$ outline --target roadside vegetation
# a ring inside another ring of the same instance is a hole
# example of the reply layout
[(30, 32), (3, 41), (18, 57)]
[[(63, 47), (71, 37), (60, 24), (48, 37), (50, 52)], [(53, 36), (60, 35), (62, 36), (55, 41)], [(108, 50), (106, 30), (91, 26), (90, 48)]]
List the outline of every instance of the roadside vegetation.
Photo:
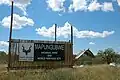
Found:
[(6, 67), (7, 61), (7, 57), (8, 57), (6, 53), (1, 51), (0, 54), (0, 80), (120, 80), (120, 67), (115, 67), (107, 65), (112, 62), (115, 62), (116, 64), (120, 64), (120, 54), (117, 53), (119, 52), (115, 52), (112, 48), (109, 48), (104, 50), (99, 50), (97, 54), (96, 53), (95, 58), (91, 58), (87, 56), (83, 55), (80, 59), (75, 62), (75, 65), (85, 65), (85, 66), (77, 68), (67, 68), (51, 69), (47, 70), (43, 69), (31, 70), (32, 69), (26, 70), (12, 70), (9, 72), (7, 72)]
[(13, 71), (9, 72), (9, 73), (5, 71), (6, 72), (2, 71), (0, 73), (0, 80), (120, 80), (120, 68), (111, 67), (106, 65), (98, 65), (96, 66), (88, 66), (80, 68), (73, 69), (71, 68), (53, 69), (55, 70), (42, 70), (44, 69), (40, 70), (42, 69), (36, 70), (23, 70)]

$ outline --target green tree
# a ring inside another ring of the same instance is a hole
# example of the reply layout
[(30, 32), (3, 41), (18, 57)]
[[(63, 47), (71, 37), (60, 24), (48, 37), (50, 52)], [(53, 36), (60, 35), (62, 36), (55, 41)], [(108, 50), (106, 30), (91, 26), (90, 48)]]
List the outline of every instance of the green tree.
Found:
[(0, 64), (6, 64), (8, 59), (7, 55), (4, 51), (0, 51)]
[(118, 52), (115, 56), (115, 62), (120, 64), (120, 54)]
[(4, 51), (0, 51), (0, 56), (6, 56), (6, 53)]
[(115, 62), (116, 59), (115, 58), (116, 53), (112, 48), (108, 48), (106, 49), (103, 51), (104, 50), (99, 50), (97, 54), (97, 56), (101, 57), (104, 62), (108, 64), (112, 62)]

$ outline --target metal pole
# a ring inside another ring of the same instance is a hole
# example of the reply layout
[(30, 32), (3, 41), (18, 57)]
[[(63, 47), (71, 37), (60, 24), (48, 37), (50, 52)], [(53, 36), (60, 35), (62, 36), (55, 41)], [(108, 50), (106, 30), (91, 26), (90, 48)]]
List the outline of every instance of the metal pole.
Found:
[(71, 24), (71, 43), (73, 46), (73, 28)]
[(13, 2), (14, 4), (13, 0), (12, 0), (11, 11), (11, 18), (10, 29), (9, 42), (9, 48), (8, 61), (8, 72), (10, 70), (11, 66), (11, 44), (12, 32), (13, 20)]
[(72, 67), (74, 65), (74, 61), (73, 52), (73, 28), (71, 24), (71, 41), (72, 53)]
[(56, 42), (56, 38), (57, 34), (56, 36), (57, 28), (57, 24), (55, 24), (55, 40)]

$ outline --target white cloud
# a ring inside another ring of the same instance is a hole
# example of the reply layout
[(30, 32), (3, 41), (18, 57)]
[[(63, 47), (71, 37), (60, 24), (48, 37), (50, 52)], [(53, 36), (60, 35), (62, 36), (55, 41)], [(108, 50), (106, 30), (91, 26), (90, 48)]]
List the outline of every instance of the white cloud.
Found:
[(0, 41), (0, 51), (3, 51), (7, 52), (8, 50), (9, 43), (5, 41)]
[[(76, 11), (100, 11), (101, 10), (101, 11), (106, 11), (107, 12), (107, 11), (114, 11), (113, 7), (112, 2), (104, 2), (103, 4), (101, 4), (97, 0), (72, 0), (72, 4), (71, 3), (68, 9), (70, 10), (68, 12), (73, 12), (73, 11), (76, 12)], [(91, 1), (91, 2), (90, 1)], [(90, 2), (90, 3), (89, 2)], [(89, 3), (89, 4), (88, 4)]]
[(24, 13), (24, 15), (27, 15), (26, 10), (27, 6), (31, 4), (32, 0), (14, 0), (15, 4), (15, 6), (21, 9)]
[(65, 0), (47, 0), (46, 2), (48, 6), (48, 8), (51, 8), (53, 10), (51, 11), (56, 11), (60, 12), (61, 11), (65, 12), (65, 9), (64, 4)]
[[(110, 31), (103, 31), (102, 33), (98, 32), (85, 30), (83, 31), (78, 30), (77, 28), (73, 26), (73, 33), (76, 38), (104, 38), (108, 36), (113, 34), (114, 32), (115, 31), (108, 32)], [(69, 37), (71, 33), (70, 34), (71, 26), (68, 22), (66, 22), (63, 27), (57, 27), (57, 37), (61, 37), (68, 38)], [(36, 28), (36, 33), (42, 36), (47, 37), (54, 37), (54, 32), (55, 34), (54, 28), (54, 24), (52, 27), (48, 28), (48, 29), (44, 26), (40, 28)]]
[(79, 38), (104, 38), (114, 33), (114, 31), (109, 32), (107, 31), (103, 31), (102, 33), (98, 32), (91, 31), (85, 30), (87, 31), (79, 31), (79, 34), (76, 36)]
[[(34, 21), (31, 19), (24, 16), (20, 16), (17, 14), (13, 14), (14, 18), (13, 16), (13, 29), (19, 29), (23, 28), (23, 27), (28, 25), (29, 26), (33, 26), (34, 25)], [(11, 16), (7, 16), (6, 18), (5, 16), (1, 22), (1, 25), (7, 28), (11, 27), (10, 26), (10, 20)]]
[(102, 5), (99, 5), (101, 4), (96, 1), (98, 0), (95, 0), (89, 4), (88, 9), (90, 11), (95, 11), (96, 10), (97, 11), (98, 9), (99, 11)]
[(63, 15), (59, 13), (58, 15), (61, 16)]
[(70, 4), (69, 8), (69, 12), (76, 11), (74, 12), (79, 11), (86, 11), (87, 9), (87, 0), (72, 0), (72, 4)]
[(117, 0), (119, 7), (120, 5), (120, 0)]
[(0, 49), (0, 51), (5, 51), (6, 53), (6, 50), (4, 49)]
[(95, 43), (93, 42), (89, 42), (90, 45), (95, 45)]
[(106, 12), (109, 11), (114, 11), (113, 6), (111, 2), (104, 2), (102, 8), (102, 10)]
[(0, 46), (3, 46), (8, 47), (9, 45), (9, 43), (4, 41), (0, 41)]
[[(14, 2), (14, 6), (18, 7), (20, 9), (24, 12), (24, 15), (27, 15), (26, 11), (26, 7), (31, 4), (32, 0), (13, 0)], [(5, 5), (11, 5), (11, 0), (0, 0), (0, 5), (4, 4)]]
[(5, 4), (9, 5), (8, 4), (10, 5), (10, 0), (0, 0), (0, 5)]

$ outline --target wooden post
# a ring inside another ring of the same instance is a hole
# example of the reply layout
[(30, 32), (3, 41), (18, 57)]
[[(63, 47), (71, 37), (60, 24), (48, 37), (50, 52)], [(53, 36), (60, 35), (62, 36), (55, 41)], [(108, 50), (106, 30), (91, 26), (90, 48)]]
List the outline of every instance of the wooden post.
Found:
[(67, 65), (67, 61), (68, 57), (67, 58), (68, 54), (67, 56), (68, 52), (67, 51), (67, 43), (65, 43), (65, 59), (64, 63), (66, 63), (64, 65), (66, 66)]
[(73, 54), (73, 28), (71, 24), (71, 43), (72, 55), (72, 64), (71, 65), (75, 64), (74, 63)]
[(14, 4), (13, 0), (12, 0), (11, 11), (11, 18), (10, 29), (9, 42), (9, 48), (8, 61), (8, 72), (10, 70), (11, 66), (11, 43), (12, 33), (12, 29), (13, 23), (12, 25), (13, 21), (13, 2)]
[(71, 24), (71, 43), (73, 46), (73, 28)]
[(57, 28), (57, 24), (55, 24), (55, 40), (56, 42), (56, 38), (57, 34), (56, 36)]

